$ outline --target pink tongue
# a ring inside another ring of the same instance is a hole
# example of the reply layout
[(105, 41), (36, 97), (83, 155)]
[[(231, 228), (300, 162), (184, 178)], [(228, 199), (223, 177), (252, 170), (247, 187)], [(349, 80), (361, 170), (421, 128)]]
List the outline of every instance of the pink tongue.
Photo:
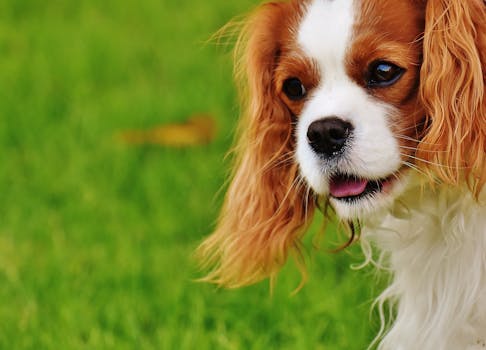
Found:
[(357, 196), (361, 194), (365, 191), (368, 181), (364, 180), (347, 178), (338, 177), (331, 179), (330, 188), (330, 193), (333, 197), (340, 198), (346, 197)]

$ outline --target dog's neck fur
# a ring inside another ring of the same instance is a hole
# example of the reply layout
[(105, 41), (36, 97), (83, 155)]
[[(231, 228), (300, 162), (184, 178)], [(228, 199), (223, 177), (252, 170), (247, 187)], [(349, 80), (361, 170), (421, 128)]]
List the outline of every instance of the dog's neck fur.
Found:
[[(369, 261), (373, 260), (371, 245), (377, 246), (381, 252), (378, 265), (389, 269), (392, 275), (392, 282), (377, 300), (377, 305), (382, 306), (385, 301), (390, 301), (395, 306), (396, 314), (392, 324), (380, 344), (379, 349), (388, 350), (435, 350), (486, 349), (486, 254), (486, 207), (484, 203), (486, 191), (482, 191), (479, 201), (475, 200), (467, 189), (453, 189), (439, 186), (434, 190), (427, 190), (416, 181), (411, 181), (417, 185), (411, 186), (400, 198), (393, 209), (371, 218), (364, 223), (362, 242), (363, 250)], [(383, 322), (384, 318), (383, 307), (379, 307)]]

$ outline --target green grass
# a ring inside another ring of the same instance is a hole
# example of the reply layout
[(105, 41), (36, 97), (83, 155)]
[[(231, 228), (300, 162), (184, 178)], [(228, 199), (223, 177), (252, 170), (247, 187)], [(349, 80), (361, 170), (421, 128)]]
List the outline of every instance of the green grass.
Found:
[[(332, 254), (313, 250), (308, 241), (310, 281), (295, 297), (290, 295), (300, 280), (294, 266), (286, 266), (271, 297), (267, 282), (232, 292), (193, 282), (198, 275), (191, 253), (212, 228), (223, 198), (216, 195), (224, 181), (228, 163), (222, 159), (230, 146), (238, 114), (228, 50), (204, 42), (231, 17), (247, 11), (258, 1), (116, 0), (92, 0), (76, 1), (4, 0), (0, 5), (0, 349), (365, 349), (372, 336), (368, 311), (374, 292), (369, 274), (349, 270), (349, 265), (362, 260), (356, 247), (348, 253)], [(209, 112), (218, 119), (219, 137), (209, 146), (180, 150), (152, 147), (127, 147), (113, 137), (122, 129), (145, 128), (167, 122), (181, 121), (196, 112)]]

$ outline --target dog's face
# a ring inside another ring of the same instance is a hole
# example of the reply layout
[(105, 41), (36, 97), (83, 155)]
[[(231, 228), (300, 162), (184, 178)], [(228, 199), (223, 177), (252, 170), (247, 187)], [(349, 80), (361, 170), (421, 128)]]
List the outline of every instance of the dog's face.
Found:
[(290, 252), (298, 252), (301, 237), (311, 219), (316, 200), (327, 199), (341, 219), (361, 219), (391, 205), (407, 185), (408, 173), (413, 171), (428, 180), (454, 186), (466, 183), (477, 196), (486, 182), (486, 123), (486, 102), (484, 85), (486, 68), (486, 12), (483, 0), (452, 1), (440, 0), (291, 0), (265, 3), (248, 19), (236, 51), (238, 77), (243, 77), (246, 106), (239, 128), (243, 133), (237, 148), (238, 158), (217, 229), (201, 246), (202, 259), (215, 268), (207, 280), (230, 286), (245, 285), (274, 274), (285, 262)]
[(316, 0), (307, 3), (287, 43), (282, 46), (277, 68), (276, 82), (279, 96), (294, 116), (296, 121), (296, 159), (303, 177), (317, 195), (327, 197), (339, 216), (347, 219), (368, 214), (375, 209), (391, 203), (404, 184), (404, 169), (414, 162), (414, 151), (424, 127), (425, 115), (417, 100), (420, 75), (421, 51), (421, 35), (424, 26), (423, 9), (411, 1), (360, 1), (346, 0), (332, 1)]

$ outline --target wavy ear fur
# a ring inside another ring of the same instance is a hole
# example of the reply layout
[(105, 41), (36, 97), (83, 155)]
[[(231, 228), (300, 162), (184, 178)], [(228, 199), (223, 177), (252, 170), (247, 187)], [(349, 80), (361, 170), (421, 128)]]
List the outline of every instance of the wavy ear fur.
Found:
[(429, 170), (447, 184), (456, 185), (466, 180), (477, 197), (486, 183), (486, 106), (485, 89), (486, 63), (486, 3), (482, 0), (428, 0), (426, 6), (426, 24), (424, 36), (423, 64), (421, 72), (421, 97), (427, 113), (429, 128), (417, 151), (418, 157), (424, 159)]
[(243, 85), (247, 93), (246, 112), (240, 123), (240, 138), (236, 150), (237, 156), (235, 168), (216, 230), (213, 234), (202, 243), (198, 250), (204, 267), (213, 269), (204, 280), (228, 287), (237, 287), (249, 284), (274, 275), (285, 262), (291, 251), (299, 251), (299, 242), (303, 229), (313, 212), (313, 201), (299, 178), (297, 165), (294, 159), (294, 147), (292, 117), (286, 107), (278, 98), (274, 78), (275, 69), (278, 62), (280, 48), (288, 29), (288, 20), (299, 12), (295, 2), (289, 3), (269, 3), (264, 5), (248, 20), (239, 40), (235, 56), (240, 63), (245, 81)]

